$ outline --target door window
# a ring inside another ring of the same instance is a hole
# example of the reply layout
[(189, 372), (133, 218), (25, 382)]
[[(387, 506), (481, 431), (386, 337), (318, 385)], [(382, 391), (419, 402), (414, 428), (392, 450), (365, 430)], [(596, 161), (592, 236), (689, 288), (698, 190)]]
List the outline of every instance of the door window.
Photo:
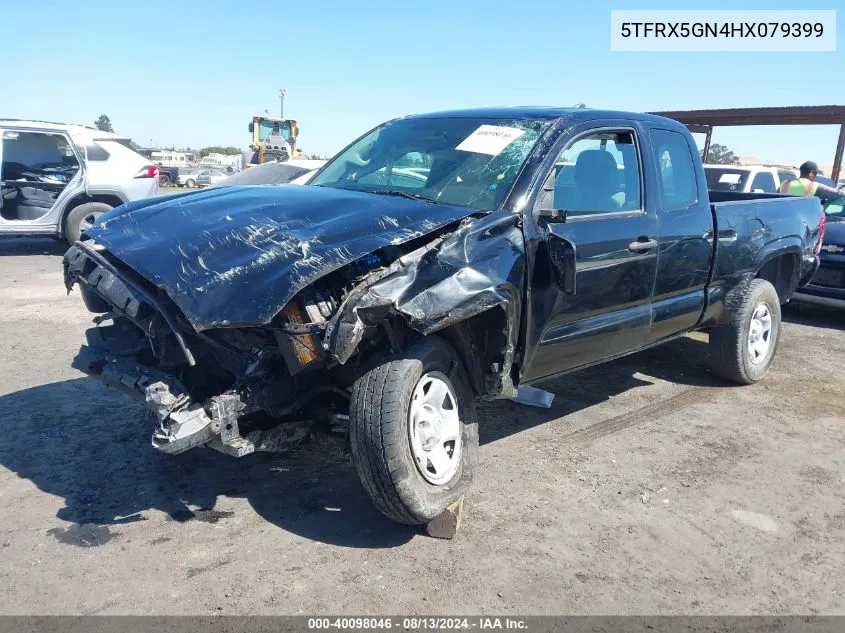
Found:
[(641, 195), (641, 168), (633, 132), (625, 130), (615, 131), (597, 131), (578, 138), (564, 149), (556, 160), (555, 166), (553, 206), (572, 215), (585, 215), (637, 210), (642, 208)]
[(6, 220), (36, 220), (48, 213), (61, 192), (79, 171), (80, 165), (67, 138), (63, 135), (37, 132), (21, 132), (5, 130), (2, 137), (3, 148), (0, 175), (2, 203), (0, 214)]
[(689, 145), (684, 135), (677, 132), (657, 129), (652, 130), (650, 134), (655, 161), (657, 162), (663, 211), (669, 211), (687, 208), (698, 202), (698, 193), (694, 165)]
[(63, 183), (70, 181), (79, 169), (78, 161), (66, 138), (62, 135), (36, 132), (22, 132), (6, 131), (3, 136), (3, 152), (2, 175), (4, 180)]

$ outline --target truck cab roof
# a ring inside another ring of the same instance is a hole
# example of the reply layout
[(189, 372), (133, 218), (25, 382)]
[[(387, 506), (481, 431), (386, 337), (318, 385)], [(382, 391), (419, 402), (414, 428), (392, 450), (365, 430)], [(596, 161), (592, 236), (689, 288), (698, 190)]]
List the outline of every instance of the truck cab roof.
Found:
[(410, 115), (403, 117), (408, 119), (447, 118), (460, 118), (483, 117), (490, 118), (552, 120), (567, 118), (571, 119), (574, 123), (599, 119), (618, 119), (657, 123), (674, 127), (686, 129), (684, 125), (676, 120), (652, 114), (623, 111), (585, 108), (567, 108), (548, 106), (516, 106), (512, 107), (496, 107), (474, 108)]

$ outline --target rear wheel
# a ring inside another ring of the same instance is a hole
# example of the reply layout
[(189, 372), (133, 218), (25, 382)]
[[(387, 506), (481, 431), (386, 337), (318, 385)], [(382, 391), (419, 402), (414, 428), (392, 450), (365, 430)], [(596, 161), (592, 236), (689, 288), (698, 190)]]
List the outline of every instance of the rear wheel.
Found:
[(166, 187), (170, 185), (171, 183), (170, 179), (167, 175), (161, 174), (158, 179), (158, 183), (160, 187)]
[(781, 326), (781, 304), (777, 292), (771, 283), (762, 279), (753, 279), (749, 285), (729, 325), (715, 328), (710, 331), (710, 343), (711, 361), (715, 372), (725, 379), (742, 384), (752, 384), (762, 379), (769, 370), (777, 348)]
[(67, 215), (65, 219), (64, 233), (67, 241), (71, 244), (79, 240), (83, 231), (88, 229), (98, 217), (111, 210), (113, 206), (100, 202), (88, 202), (74, 207)]
[(467, 490), (478, 459), (478, 437), (474, 396), (462, 365), (453, 348), (439, 337), (427, 337), (408, 348), (405, 352), (382, 361), (354, 383), (350, 408), (350, 434), (353, 460), (365, 491), (379, 510), (394, 521), (407, 524), (424, 524), (441, 513)]

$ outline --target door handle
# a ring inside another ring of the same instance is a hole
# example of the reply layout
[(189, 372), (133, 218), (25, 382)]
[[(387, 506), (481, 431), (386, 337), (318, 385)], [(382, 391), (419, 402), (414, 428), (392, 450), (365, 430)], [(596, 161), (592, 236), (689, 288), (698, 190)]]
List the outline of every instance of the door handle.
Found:
[[(738, 238), (738, 235), (735, 229), (723, 229), (718, 232), (718, 241), (724, 244), (734, 243)], [(706, 240), (710, 241), (713, 237), (713, 233), (714, 232), (710, 231), (701, 236)]]
[(647, 251), (657, 247), (658, 245), (658, 240), (651, 238), (641, 237), (636, 241), (630, 243), (628, 247), (629, 250), (635, 252)]
[(732, 229), (725, 229), (718, 231), (717, 238), (719, 242), (725, 244), (729, 244), (734, 242), (738, 239), (738, 235), (736, 230), (731, 228)]

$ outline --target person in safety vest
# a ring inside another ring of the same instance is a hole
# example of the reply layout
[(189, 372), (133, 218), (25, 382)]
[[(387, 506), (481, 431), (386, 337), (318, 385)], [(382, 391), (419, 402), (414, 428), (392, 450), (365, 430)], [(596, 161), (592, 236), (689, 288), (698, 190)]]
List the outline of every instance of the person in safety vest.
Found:
[(832, 200), (843, 196), (843, 192), (838, 189), (819, 183), (815, 182), (819, 170), (817, 164), (812, 161), (807, 161), (801, 165), (799, 169), (800, 175), (798, 179), (789, 180), (783, 183), (780, 188), (780, 193), (789, 195), (810, 196), (816, 196), (823, 200)]

